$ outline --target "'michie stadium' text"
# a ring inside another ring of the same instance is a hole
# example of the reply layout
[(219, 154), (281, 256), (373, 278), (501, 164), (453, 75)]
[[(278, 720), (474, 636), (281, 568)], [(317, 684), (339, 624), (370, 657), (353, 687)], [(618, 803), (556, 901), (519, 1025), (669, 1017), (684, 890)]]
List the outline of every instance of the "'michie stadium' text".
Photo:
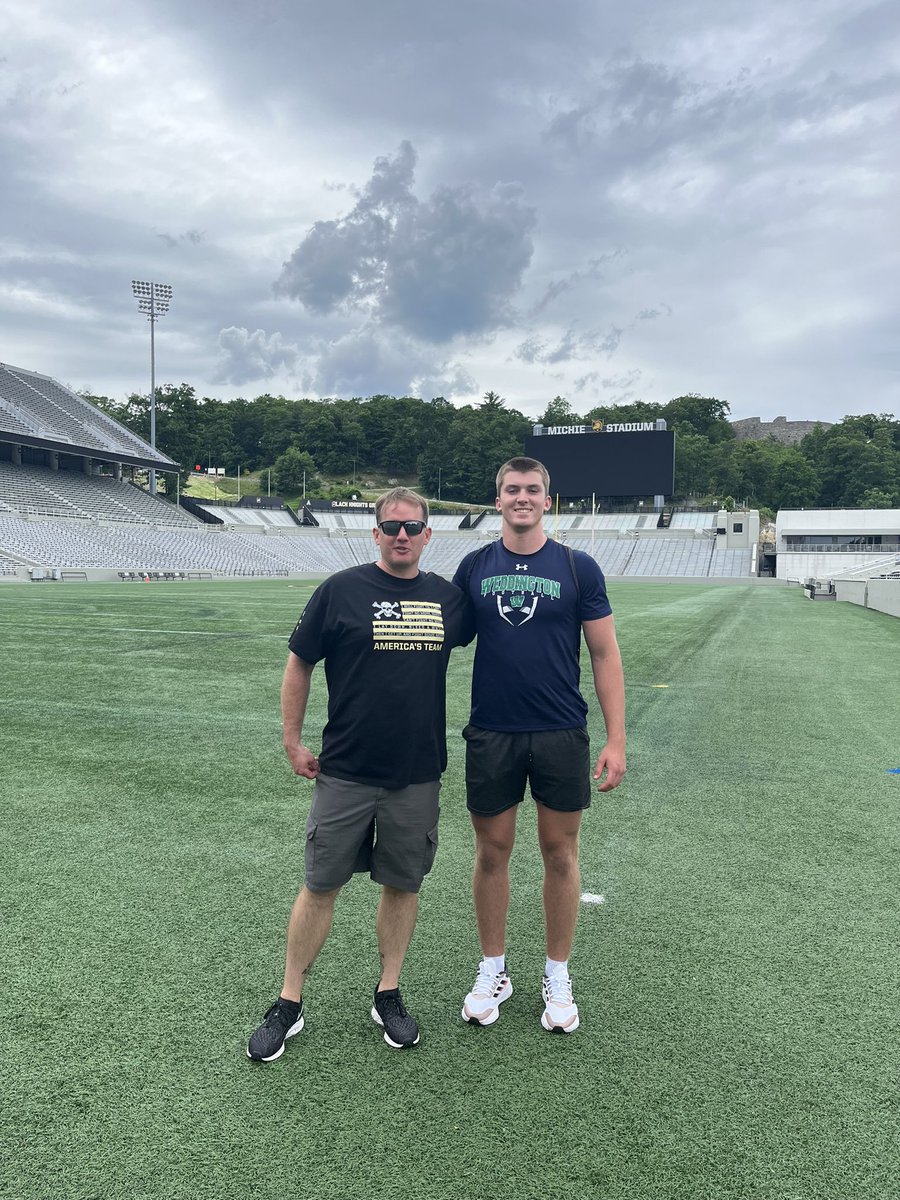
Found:
[(558, 435), (581, 434), (594, 432), (613, 433), (622, 432), (655, 431), (655, 426), (654, 422), (603, 423), (598, 421), (591, 426), (582, 425), (554, 426), (549, 426), (544, 429), (545, 435)]

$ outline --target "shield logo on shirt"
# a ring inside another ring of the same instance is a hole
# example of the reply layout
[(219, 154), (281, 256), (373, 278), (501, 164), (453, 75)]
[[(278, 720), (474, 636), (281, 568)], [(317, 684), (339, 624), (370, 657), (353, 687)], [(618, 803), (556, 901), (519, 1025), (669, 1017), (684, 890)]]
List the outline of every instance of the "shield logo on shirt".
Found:
[(514, 627), (524, 624), (534, 616), (537, 607), (539, 596), (528, 596), (522, 593), (513, 593), (506, 596), (497, 595), (497, 605), (499, 614), (502, 619)]

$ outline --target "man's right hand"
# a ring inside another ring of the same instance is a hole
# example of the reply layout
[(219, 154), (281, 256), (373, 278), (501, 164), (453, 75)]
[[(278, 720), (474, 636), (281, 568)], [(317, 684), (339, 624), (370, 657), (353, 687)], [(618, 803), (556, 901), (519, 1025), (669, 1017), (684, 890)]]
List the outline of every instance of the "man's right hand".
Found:
[(309, 749), (300, 744), (285, 744), (285, 750), (295, 774), (311, 779), (315, 778), (320, 772), (319, 760)]

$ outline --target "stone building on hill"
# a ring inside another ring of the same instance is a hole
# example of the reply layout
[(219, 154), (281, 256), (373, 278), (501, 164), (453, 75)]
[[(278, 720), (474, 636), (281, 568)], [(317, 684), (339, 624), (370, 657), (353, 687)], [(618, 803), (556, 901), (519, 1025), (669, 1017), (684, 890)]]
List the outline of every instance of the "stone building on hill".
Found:
[(761, 440), (771, 436), (783, 444), (797, 444), (819, 424), (824, 430), (830, 428), (833, 423), (822, 421), (789, 421), (783, 416), (777, 416), (772, 422), (765, 422), (755, 417), (731, 421), (737, 440)]

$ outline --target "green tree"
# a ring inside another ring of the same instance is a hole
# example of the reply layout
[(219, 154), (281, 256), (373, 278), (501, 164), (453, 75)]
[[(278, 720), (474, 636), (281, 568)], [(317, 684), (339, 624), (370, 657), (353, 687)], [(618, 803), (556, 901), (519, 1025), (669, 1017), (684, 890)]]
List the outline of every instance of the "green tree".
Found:
[(316, 402), (305, 399), (292, 402), (281, 396), (276, 397), (266, 394), (253, 402), (254, 406), (260, 406), (260, 430), (257, 444), (260, 464), (271, 463), (291, 445), (295, 445), (300, 432), (305, 414), (313, 410)]
[(606, 423), (645, 422), (654, 422), (664, 416), (664, 410), (659, 404), (642, 401), (637, 401), (627, 405), (597, 405), (584, 415), (584, 422), (590, 424), (597, 420)]
[(274, 462), (272, 470), (272, 481), (278, 494), (286, 496), (295, 496), (304, 491), (304, 485), (307, 492), (316, 488), (319, 482), (316, 465), (311, 455), (294, 447), (290, 447)]
[(578, 417), (573, 411), (570, 403), (558, 394), (548, 404), (543, 414), (538, 418), (538, 422), (545, 425), (566, 425), (579, 423)]
[(885, 492), (875, 488), (870, 488), (860, 497), (860, 506), (865, 508), (880, 509), (886, 509), (894, 507), (897, 502), (896, 495)]
[(735, 460), (735, 443), (731, 441), (723, 441), (710, 444), (710, 465), (709, 490), (719, 496), (740, 494), (742, 481), (740, 471)]
[(757, 440), (747, 439), (734, 442), (732, 460), (740, 478), (737, 494), (744, 498), (755, 507), (765, 503), (771, 498), (774, 475), (781, 457), (782, 446), (773, 439)]
[(728, 404), (715, 398), (701, 396), (693, 393), (674, 398), (662, 407), (662, 416), (666, 418), (669, 428), (679, 432), (690, 431), (704, 435), (712, 442), (734, 440), (734, 431), (728, 419), (730, 411)]
[(675, 469), (674, 491), (676, 497), (683, 498), (703, 495), (709, 492), (712, 463), (712, 449), (707, 438), (697, 433), (686, 432), (676, 436)]
[(892, 454), (887, 446), (856, 436), (848, 435), (839, 425), (829, 431), (821, 466), (822, 484), (822, 500), (826, 505), (838, 507), (855, 507), (861, 503), (861, 497), (871, 489), (893, 493), (896, 487), (897, 472), (896, 455)]
[(781, 455), (772, 479), (772, 509), (796, 509), (816, 506), (821, 486), (821, 482), (815, 468), (805, 455), (797, 447), (789, 447)]
[(800, 448), (821, 479), (821, 491), (818, 502), (827, 506), (855, 507), (863, 505), (863, 497), (871, 491), (895, 496), (900, 490), (900, 425), (891, 414), (864, 414), (845, 417), (843, 421), (826, 430), (819, 426), (803, 439)]
[(456, 493), (446, 490), (451, 478), (449, 468), (453, 452), (451, 429), (457, 409), (443, 397), (436, 397), (422, 409), (422, 446), (417, 462), (420, 486), (426, 495), (442, 498)]
[(447, 476), (443, 486), (443, 494), (471, 503), (491, 504), (496, 496), (496, 472), (503, 462), (522, 453), (525, 437), (530, 429), (530, 423), (520, 412), (481, 405), (476, 409), (468, 405), (456, 411), (451, 429), (452, 451), (447, 464)]

